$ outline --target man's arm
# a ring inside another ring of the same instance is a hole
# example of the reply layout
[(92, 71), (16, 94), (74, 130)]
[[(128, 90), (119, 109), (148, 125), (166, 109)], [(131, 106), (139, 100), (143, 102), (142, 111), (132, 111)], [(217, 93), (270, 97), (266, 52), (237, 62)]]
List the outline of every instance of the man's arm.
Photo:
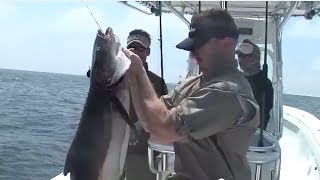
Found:
[(125, 50), (124, 51), (126, 54), (132, 61), (132, 66), (130, 70), (131, 71), (129, 75), (130, 87), (133, 104), (139, 120), (144, 127), (146, 131), (150, 132), (150, 135), (153, 140), (159, 143), (164, 143), (177, 141), (181, 137), (176, 131), (173, 123), (171, 119), (171, 111), (167, 109), (165, 105), (161, 102), (152, 86), (140, 60), (141, 59), (134, 59), (139, 57), (129, 51)]
[[(131, 73), (129, 77), (130, 87), (132, 93), (133, 103), (140, 121), (146, 130), (150, 132), (150, 135), (153, 140), (159, 143), (168, 143), (191, 137), (195, 139), (201, 139), (215, 134), (234, 126), (243, 114), (243, 110), (239, 101), (237, 94), (227, 88), (230, 85), (226, 83), (219, 83), (212, 87), (201, 88), (189, 96), (183, 99), (181, 103), (168, 110), (164, 104), (160, 101), (151, 85), (139, 59), (137, 60), (140, 64), (133, 63), (130, 68)], [(138, 57), (133, 56), (131, 52), (126, 52), (124, 51), (132, 62)]]
[[(232, 92), (211, 88), (202, 88), (190, 96), (185, 98), (179, 105), (172, 107), (170, 111), (166, 110), (167, 114), (160, 111), (163, 109), (157, 109), (156, 103), (151, 103), (143, 107), (141, 107), (142, 111), (146, 112), (152, 109), (154, 110), (155, 114), (150, 114), (150, 118), (157, 120), (163, 123), (152, 124), (151, 120), (149, 121), (151, 138), (153, 136), (158, 142), (165, 143), (171, 142), (187, 138), (201, 139), (215, 134), (229, 128), (232, 128), (243, 115), (243, 110), (236, 94)], [(163, 107), (163, 103), (159, 102), (157, 103), (161, 104), (157, 107)], [(177, 138), (172, 138), (175, 134)], [(160, 118), (165, 116), (164, 120)], [(154, 129), (150, 129), (151, 125)], [(146, 119), (139, 119), (146, 121)], [(167, 126), (164, 125), (168, 122)], [(146, 88), (146, 85), (142, 86)]]

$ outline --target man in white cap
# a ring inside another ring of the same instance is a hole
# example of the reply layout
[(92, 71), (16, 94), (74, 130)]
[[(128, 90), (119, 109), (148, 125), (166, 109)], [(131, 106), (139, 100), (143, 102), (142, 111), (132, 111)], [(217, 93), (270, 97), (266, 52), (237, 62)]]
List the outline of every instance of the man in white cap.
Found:
[[(273, 93), (272, 82), (266, 77), (265, 77), (261, 68), (260, 57), (260, 50), (258, 46), (247, 39), (245, 39), (237, 51), (240, 68), (243, 70), (243, 73), (249, 82), (251, 86), (254, 96), (260, 107), (260, 114), (264, 116), (264, 122), (263, 129), (266, 130), (270, 117), (270, 111), (273, 106)], [(263, 104), (262, 95), (263, 90), (265, 93), (265, 108), (263, 113), (262, 111), (262, 102)]]
[[(132, 104), (130, 111), (130, 115), (131, 119), (135, 122), (140, 135), (137, 143), (129, 143), (128, 151), (125, 166), (125, 172), (126, 180), (156, 179), (156, 176), (150, 170), (148, 162), (148, 158), (147, 143), (150, 136), (141, 126), (139, 122), (135, 111)], [(160, 77), (148, 69), (147, 58), (150, 54), (150, 50), (151, 40), (150, 35), (146, 31), (139, 29), (135, 29), (129, 33), (127, 40), (127, 48), (133, 52), (138, 55), (142, 62), (145, 70), (149, 79), (153, 86), (158, 97), (159, 97), (168, 93), (167, 87), (164, 80)]]

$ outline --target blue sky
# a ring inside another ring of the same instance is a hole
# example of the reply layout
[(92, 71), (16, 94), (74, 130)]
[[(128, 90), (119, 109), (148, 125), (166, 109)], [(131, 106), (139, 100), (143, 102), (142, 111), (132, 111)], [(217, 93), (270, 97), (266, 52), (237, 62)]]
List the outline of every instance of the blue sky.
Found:
[[(1, 25), (0, 32), (0, 68), (72, 74), (80, 75), (84, 75), (91, 63), (92, 44), (98, 27), (97, 26), (83, 3), (79, 0), (67, 1), (58, 0), (52, 1), (47, 0), (40, 3), (32, 0), (28, 1), (8, 1), (0, 1), (0, 21)], [(318, 44), (320, 40), (320, 18), (315, 18), (311, 21), (307, 21), (303, 18), (292, 18), (288, 23), (284, 30), (283, 39), (283, 71), (284, 93), (316, 96), (320, 96), (320, 56)], [(120, 38), (123, 44), (125, 44), (127, 35), (132, 29), (139, 28), (146, 30), (151, 34), (153, 42), (151, 55), (149, 59), (150, 69), (160, 75), (160, 55), (158, 37), (159, 39), (159, 18), (154, 16), (148, 16), (127, 7), (117, 2), (107, 2), (89, 1), (88, 5), (100, 24), (104, 29), (109, 26), (113, 27), (115, 32)], [(185, 24), (172, 14), (164, 14), (163, 19), (164, 75), (166, 82), (177, 82), (180, 75), (184, 76), (186, 70), (188, 53), (181, 50), (176, 49), (175, 45), (187, 35), (188, 28)]]

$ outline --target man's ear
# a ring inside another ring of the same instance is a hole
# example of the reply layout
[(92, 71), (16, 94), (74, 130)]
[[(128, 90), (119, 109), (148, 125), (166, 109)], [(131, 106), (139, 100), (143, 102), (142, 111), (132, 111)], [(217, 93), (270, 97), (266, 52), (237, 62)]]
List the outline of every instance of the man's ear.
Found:
[(256, 53), (254, 54), (255, 60), (256, 58), (259, 62), (260, 60), (260, 53)]
[(234, 39), (229, 37), (225, 37), (223, 43), (224, 43), (224, 47), (232, 48), (230, 47), (234, 48), (233, 47), (235, 48), (237, 44), (236, 43)]
[(150, 50), (151, 52), (150, 48), (147, 48), (146, 51), (147, 56), (151, 55), (150, 54)]

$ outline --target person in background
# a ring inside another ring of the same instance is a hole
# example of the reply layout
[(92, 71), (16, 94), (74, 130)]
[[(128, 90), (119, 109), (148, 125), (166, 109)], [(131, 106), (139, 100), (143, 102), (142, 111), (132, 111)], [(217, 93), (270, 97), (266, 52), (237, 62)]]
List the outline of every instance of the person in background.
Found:
[[(264, 77), (264, 73), (261, 68), (260, 57), (260, 50), (258, 46), (246, 38), (240, 45), (237, 51), (239, 63), (240, 68), (242, 69), (243, 73), (249, 82), (251, 86), (254, 96), (260, 107), (260, 112), (264, 117), (264, 122), (263, 129), (266, 130), (268, 123), (270, 119), (270, 112), (273, 107), (273, 98), (274, 94), (273, 90), (272, 83), (268, 77)], [(263, 102), (262, 97), (262, 92), (265, 91), (265, 101), (264, 108), (265, 106), (264, 113), (261, 107)]]
[[(150, 170), (148, 162), (148, 153), (147, 149), (148, 145), (148, 141), (150, 136), (141, 126), (134, 109), (132, 104), (130, 114), (131, 119), (135, 122), (138, 130), (140, 134), (140, 136), (136, 143), (129, 143), (129, 145), (125, 165), (124, 172), (127, 180), (142, 180), (144, 179), (149, 180), (156, 179), (156, 176)], [(139, 29), (135, 29), (129, 33), (127, 40), (127, 48), (133, 50), (131, 51), (138, 55), (142, 63), (148, 78), (152, 84), (158, 97), (159, 97), (168, 93), (167, 86), (164, 80), (160, 77), (148, 69), (147, 59), (150, 54), (150, 50), (151, 40), (150, 35), (146, 31)], [(129, 135), (132, 137), (132, 134)]]

